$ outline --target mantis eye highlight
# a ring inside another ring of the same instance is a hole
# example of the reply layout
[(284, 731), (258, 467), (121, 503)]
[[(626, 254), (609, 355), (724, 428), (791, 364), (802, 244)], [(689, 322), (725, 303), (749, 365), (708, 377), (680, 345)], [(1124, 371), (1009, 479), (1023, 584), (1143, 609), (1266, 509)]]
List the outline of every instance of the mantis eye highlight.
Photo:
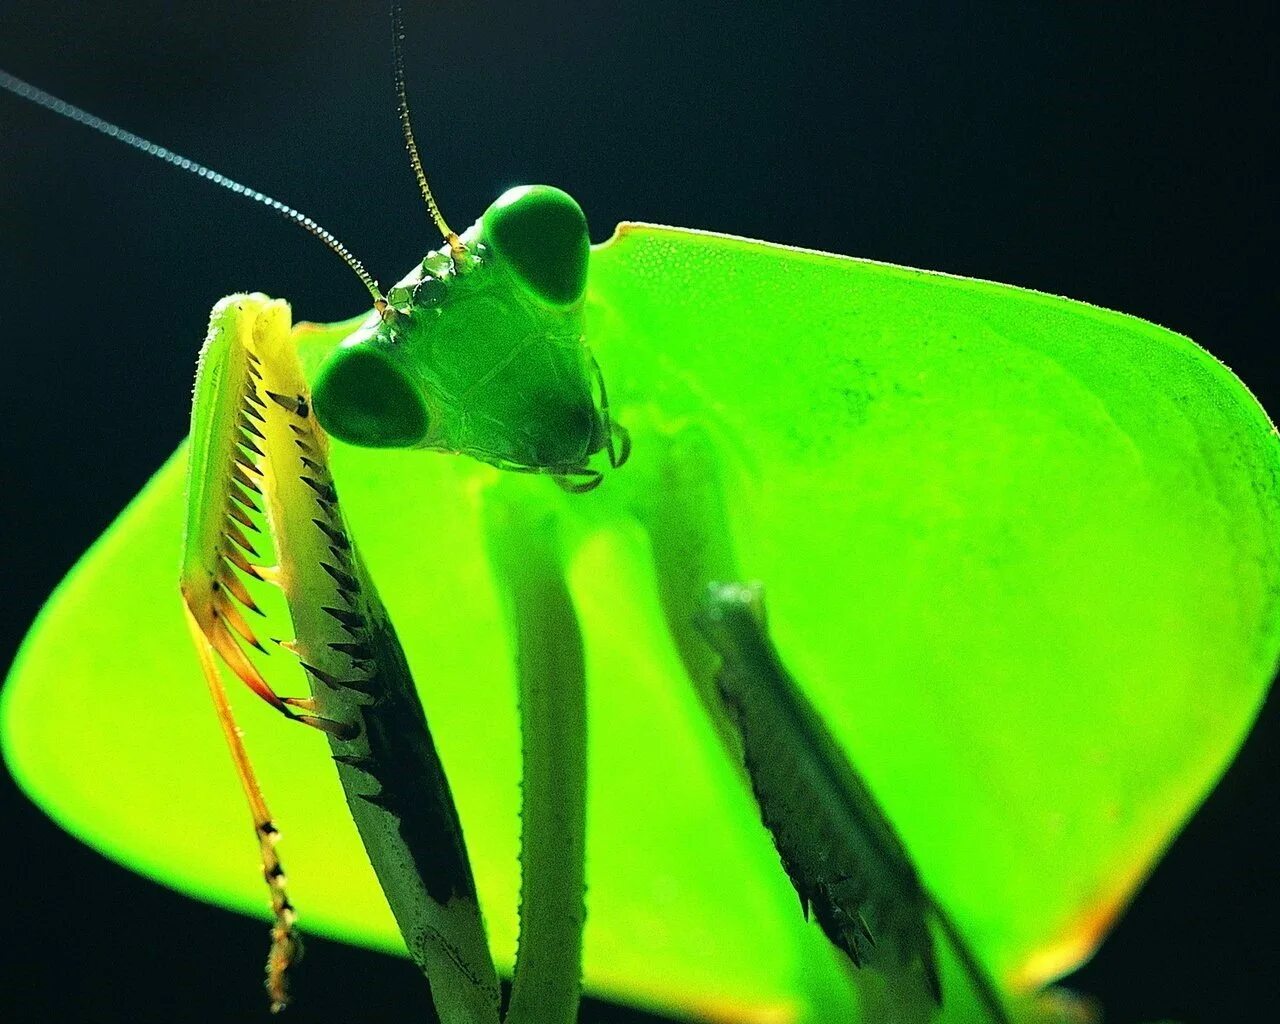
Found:
[(483, 217), (482, 230), (484, 239), (517, 273), (534, 293), (547, 302), (557, 305), (569, 305), (577, 301), (585, 290), (590, 243), (585, 215), (575, 200), (560, 189), (542, 184), (510, 189), (490, 206)]
[(316, 416), (325, 431), (342, 441), (365, 447), (413, 447), (426, 436), (430, 420), (423, 396), (404, 372), (377, 351), (367, 346), (358, 345), (338, 350), (320, 371), (313, 388), (313, 403)]

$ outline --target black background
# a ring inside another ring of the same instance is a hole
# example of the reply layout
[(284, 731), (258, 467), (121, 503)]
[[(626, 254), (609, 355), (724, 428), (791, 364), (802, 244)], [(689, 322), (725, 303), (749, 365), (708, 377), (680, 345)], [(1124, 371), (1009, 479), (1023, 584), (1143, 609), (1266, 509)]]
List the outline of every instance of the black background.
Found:
[[(791, 11), (776, 3), (532, 0), (517, 4), (444, 1), (409, 5), (410, 82), (425, 159), (445, 211), (460, 229), (508, 184), (554, 182), (580, 199), (600, 240), (619, 219), (643, 219), (711, 229), (1036, 287), (1137, 314), (1194, 337), (1233, 367), (1273, 412), (1280, 411), (1275, 346), (1274, 190), (1275, 34), (1258, 16), (1162, 3), (1030, 5), (808, 2)], [(0, 341), (5, 594), (0, 659), (8, 659), (44, 595), (184, 434), (193, 361), (211, 303), (234, 289), (289, 296), (300, 319), (348, 317), (367, 301), (356, 280), (305, 236), (262, 211), (0, 94)], [(386, 11), (380, 3), (178, 3), (0, 4), (0, 66), (300, 207), (340, 235), (387, 282), (437, 243), (416, 198), (393, 118)], [(66, 838), (0, 780), (5, 892), (0, 911), (0, 1015), (7, 1021), (220, 1021), (265, 1019), (257, 978), (264, 926), (173, 897)], [(1209, 1022), (1271, 1018), (1257, 1007), (1279, 976), (1276, 792), (1280, 720), (1273, 700), (1236, 764), (1095, 958), (1071, 983), (1100, 997), (1113, 1024), (1171, 1018)], [(291, 1021), (355, 1022), (421, 1020), (421, 984), (406, 963), (313, 940)], [(596, 1008), (602, 1021), (642, 1020)]]

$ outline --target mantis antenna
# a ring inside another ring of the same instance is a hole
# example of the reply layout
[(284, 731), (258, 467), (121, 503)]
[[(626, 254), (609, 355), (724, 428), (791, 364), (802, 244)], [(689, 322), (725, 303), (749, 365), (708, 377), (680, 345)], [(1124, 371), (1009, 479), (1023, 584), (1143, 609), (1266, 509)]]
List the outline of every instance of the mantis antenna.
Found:
[(414, 175), (432, 220), (448, 244), (455, 262), (468, 251), (457, 234), (452, 231), (442, 216), (426, 178), (410, 119), (405, 78), (403, 44), (405, 35), (402, 8), (398, 0), (392, 0), (390, 5), (393, 28), (393, 51), (394, 77), (398, 114)]
[[(374, 306), (381, 314), (386, 308), (386, 303), (377, 283), (364, 266), (336, 236), (297, 209), (194, 161), (58, 98), (0, 69), (0, 87), (53, 113), (85, 126), (124, 144), (266, 206), (311, 234), (342, 259), (359, 278), (374, 300)], [(397, 68), (399, 72), (400, 62), (397, 55)]]

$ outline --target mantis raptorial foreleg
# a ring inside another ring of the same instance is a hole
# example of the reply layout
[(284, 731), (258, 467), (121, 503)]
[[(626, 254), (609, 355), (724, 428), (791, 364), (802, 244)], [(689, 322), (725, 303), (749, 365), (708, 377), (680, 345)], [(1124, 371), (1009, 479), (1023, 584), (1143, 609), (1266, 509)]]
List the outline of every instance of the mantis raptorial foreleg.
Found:
[(935, 922), (946, 937), (988, 1022), (1006, 1024), (1010, 1019), (991, 980), (948, 913), (928, 894), (902, 841), (822, 719), (784, 665), (768, 634), (760, 585), (714, 584), (708, 588), (696, 624), (721, 660), (716, 684), (741, 740), (744, 761), (759, 808), (807, 918), (811, 911), (829, 940), (857, 966), (872, 969), (861, 989), (868, 1019), (924, 1024), (935, 1016), (943, 996), (930, 922)]
[(251, 814), (275, 919), (265, 981), (274, 1012), (288, 1003), (286, 973), (301, 951), (294, 930), (296, 914), (286, 892), (284, 870), (275, 849), (279, 834), (263, 796), (231, 710), (214, 652), (258, 695), (285, 714), (293, 714), (268, 685), (241, 645), (263, 649), (239, 609), (258, 610), (243, 577), (268, 578), (272, 569), (249, 560), (259, 554), (246, 534), (257, 535), (262, 486), (261, 441), (264, 403), (258, 392), (262, 373), (248, 340), (221, 326), (212, 327), (200, 359), (193, 408), (192, 452), (189, 466), (188, 509), (181, 589), (196, 651)]
[[(498, 1024), (498, 988), (457, 812), (402, 650), (345, 523), (327, 461), (328, 439), (316, 423), (295, 345), (307, 327), (291, 333), (287, 305), (258, 296), (235, 296), (216, 306), (198, 377), (193, 429), (188, 536), (182, 588), (203, 668), (253, 812), (278, 921), (268, 970), (273, 1006), (285, 1003), (283, 976), (295, 949), (293, 916), (274, 849), (276, 833), (235, 728), (213, 652), (271, 706), (326, 733), (354, 821), (410, 951), (430, 981), (437, 1009), (445, 1024)], [(573, 1024), (580, 992), (585, 832), (585, 673), (580, 633), (565, 583), (552, 520), (506, 502), (497, 487), (487, 496), (492, 556), (509, 598), (515, 627), (524, 745), (521, 934), (508, 1024)], [(311, 685), (311, 697), (279, 697), (264, 679), (245, 648), (263, 649), (239, 609), (258, 610), (250, 589), (266, 581), (282, 590), (296, 636), (279, 645), (297, 657)], [(264, 516), (276, 563), (264, 566), (245, 533), (258, 530)]]
[[(328, 468), (327, 441), (311, 417), (307, 389), (293, 346), (287, 305), (257, 296), (234, 296), (216, 306), (201, 362), (193, 420), (189, 521), (182, 587), (214, 695), (262, 836), (268, 817), (229, 715), (209, 650), (216, 650), (233, 671), (274, 707), (326, 731), (352, 814), (412, 954), (429, 977), (438, 1010), (449, 1024), (495, 1024), (498, 1012), (498, 989), (456, 811), (400, 646), (349, 535)], [(283, 645), (297, 656), (314, 687), (311, 699), (281, 698), (266, 683), (244, 649), (260, 646), (232, 601), (256, 609), (248, 589), (255, 579), (271, 582), (284, 592), (297, 636)], [(244, 530), (256, 524), (246, 507), (256, 507), (254, 487), (261, 492), (277, 563), (269, 567), (257, 564)], [(289, 949), (279, 942), (272, 950), (273, 1002), (279, 1002)], [(292, 909), (278, 909), (277, 931), (289, 931)], [(267, 864), (269, 882), (277, 864)]]
[[(739, 760), (739, 740), (722, 706), (714, 678), (720, 662), (694, 624), (708, 584), (713, 580), (736, 579), (740, 574), (730, 529), (723, 477), (726, 464), (711, 433), (701, 425), (640, 421), (646, 442), (616, 486), (627, 489), (628, 505), (648, 535), (655, 579), (666, 624), (687, 676), (733, 759)], [(639, 411), (631, 410), (628, 415), (639, 419)]]
[(945, 937), (987, 1020), (1000, 1024), (1008, 1020), (994, 987), (949, 915), (927, 893), (907, 851), (867, 787), (781, 660), (767, 631), (761, 587), (712, 581), (742, 579), (729, 524), (725, 449), (705, 426), (655, 420), (647, 425), (645, 448), (621, 486), (630, 488), (629, 504), (649, 537), (658, 594), (668, 626), (688, 676), (730, 756), (740, 765), (807, 917), (811, 913), (852, 966), (869, 967), (855, 976), (868, 1019), (922, 1024), (935, 1016), (943, 996), (935, 960), (933, 923)]

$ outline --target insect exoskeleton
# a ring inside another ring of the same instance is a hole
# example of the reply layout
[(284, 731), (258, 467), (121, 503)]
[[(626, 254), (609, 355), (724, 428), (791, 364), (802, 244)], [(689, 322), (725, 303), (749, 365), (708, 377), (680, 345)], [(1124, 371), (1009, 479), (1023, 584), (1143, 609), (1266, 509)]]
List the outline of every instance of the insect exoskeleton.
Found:
[(479, 221), (461, 236), (461, 247), (435, 250), (387, 293), (387, 310), (373, 315), (334, 352), (315, 376), (313, 398), (317, 418), (329, 435), (366, 447), (413, 447), (461, 453), (504, 468), (581, 476), (591, 456), (613, 445), (601, 375), (584, 337), (583, 306), (590, 243), (584, 213), (571, 197), (555, 187), (536, 185), (512, 188), (491, 205)]

